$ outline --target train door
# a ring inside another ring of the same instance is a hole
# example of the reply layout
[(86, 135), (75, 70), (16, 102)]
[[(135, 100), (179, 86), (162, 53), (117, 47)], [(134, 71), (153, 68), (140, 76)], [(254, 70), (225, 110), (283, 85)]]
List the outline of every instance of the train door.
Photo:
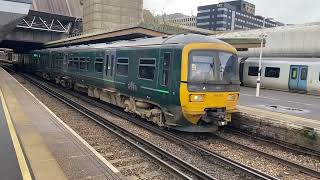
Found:
[(68, 59), (69, 57), (67, 52), (66, 52), (64, 53), (63, 54), (63, 61), (62, 68), (62, 72), (65, 72), (66, 73), (68, 69)]
[(161, 49), (159, 65), (158, 78), (158, 85), (157, 85), (161, 91), (162, 94), (161, 97), (162, 102), (166, 102), (170, 104), (171, 100), (170, 98), (171, 94), (172, 80), (172, 68), (173, 50), (171, 49)]
[(114, 70), (116, 55), (116, 51), (114, 50), (107, 50), (105, 54), (106, 58), (105, 56), (106, 62), (106, 66), (104, 76), (105, 74), (105, 79), (112, 81), (114, 76)]
[(289, 90), (294, 91), (307, 91), (307, 82), (308, 70), (308, 66), (294, 65), (290, 67), (290, 71), (289, 86)]

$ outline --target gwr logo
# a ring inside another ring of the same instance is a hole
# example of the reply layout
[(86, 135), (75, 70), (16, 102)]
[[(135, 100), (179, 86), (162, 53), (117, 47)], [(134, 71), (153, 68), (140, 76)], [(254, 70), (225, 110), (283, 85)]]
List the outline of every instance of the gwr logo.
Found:
[(135, 85), (135, 83), (131, 81), (128, 85), (128, 89), (131, 91), (135, 92), (139, 90), (138, 89), (137, 85)]

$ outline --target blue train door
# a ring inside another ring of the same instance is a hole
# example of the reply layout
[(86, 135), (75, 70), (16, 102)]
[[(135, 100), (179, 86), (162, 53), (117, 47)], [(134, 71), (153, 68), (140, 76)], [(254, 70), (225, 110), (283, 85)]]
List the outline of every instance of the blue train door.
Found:
[(307, 82), (308, 70), (308, 66), (294, 65), (290, 67), (290, 74), (289, 85), (289, 89), (292, 91), (307, 91)]
[(300, 66), (300, 73), (298, 85), (298, 90), (301, 91), (307, 91), (307, 84), (308, 70), (308, 66)]

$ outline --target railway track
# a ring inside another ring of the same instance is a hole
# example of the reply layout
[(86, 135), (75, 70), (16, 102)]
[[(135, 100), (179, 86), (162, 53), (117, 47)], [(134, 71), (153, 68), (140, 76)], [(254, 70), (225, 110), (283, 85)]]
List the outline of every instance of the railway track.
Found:
[(216, 136), (219, 138), (223, 140), (223, 141), (232, 145), (236, 145), (236, 146), (241, 148), (245, 150), (251, 151), (262, 155), (268, 158), (269, 159), (274, 159), (293, 168), (299, 169), (302, 172), (309, 175), (320, 179), (320, 172), (316, 170), (300, 165), (294, 162), (289, 161), (284, 159), (270, 154), (254, 148), (247, 146), (235, 141), (219, 136)]
[(288, 149), (292, 151), (299, 152), (299, 153), (307, 155), (316, 157), (320, 159), (320, 152), (315, 151), (310, 149), (299, 146), (288, 144), (284, 142), (275, 140), (268, 139), (261, 137), (258, 135), (253, 134), (239, 130), (236, 129), (231, 127), (227, 127), (229, 128), (226, 128), (226, 132), (229, 132), (242, 135), (247, 137), (248, 138), (267, 143), (282, 147), (286, 149)]
[[(293, 162), (287, 160), (271, 154), (262, 151), (235, 141), (229, 139), (225, 137), (218, 135), (217, 136), (217, 137), (228, 143), (232, 145), (235, 145), (243, 149), (261, 154), (266, 157), (270, 159), (275, 159), (280, 162), (286, 164), (291, 167), (294, 168), (298, 169), (302, 172), (309, 175), (314, 177), (320, 179), (320, 172), (311, 168), (306, 167), (297, 163)], [(225, 129), (233, 133), (236, 133), (249, 138), (268, 143), (282, 147), (290, 150), (293, 151), (299, 152), (299, 153), (315, 157), (315, 158), (320, 159), (320, 154), (317, 152), (308, 149), (304, 149), (301, 147), (294, 147), (280, 142), (276, 142), (259, 137), (255, 136), (249, 134), (232, 128)]]
[[(155, 152), (161, 156), (166, 158), (170, 161), (176, 163), (176, 166), (179, 166), (182, 171), (177, 169), (169, 164), (165, 162), (155, 155), (149, 151), (149, 155), (154, 157), (162, 164), (166, 166), (176, 172), (181, 177), (188, 179), (218, 179), (212, 176), (179, 158), (175, 156), (160, 149), (155, 145), (142, 139), (120, 127), (107, 121), (106, 119), (101, 117), (93, 112), (62, 95), (29, 77), (24, 75), (24, 79), (25, 78), (41, 89), (77, 110), (93, 120), (102, 126), (113, 132), (122, 138), (126, 140), (129, 138), (139, 144), (143, 144), (146, 148), (142, 149), (143, 152), (147, 148)], [(221, 161), (235, 169), (242, 172), (246, 174), (254, 179), (276, 179), (275, 177), (271, 176), (260, 171), (229, 159), (219, 155), (182, 138), (171, 133), (160, 129), (146, 122), (140, 120), (139, 118), (133, 117), (129, 114), (124, 112), (119, 109), (112, 106), (107, 106), (98, 102), (93, 99), (84, 96), (80, 98), (82, 98), (89, 103), (110, 112), (115, 115), (125, 119), (151, 131), (169, 140), (191, 149), (194, 149), (200, 154), (216, 160)], [(79, 97), (79, 94), (72, 91), (67, 92)], [(185, 174), (191, 174), (191, 177), (187, 175)], [(136, 144), (133, 146), (137, 146)]]
[(178, 178), (183, 179), (203, 179), (207, 180), (211, 179), (215, 180), (216, 178), (197, 168), (187, 162), (172, 154), (164, 151), (152, 143), (137, 136), (131, 133), (123, 128), (116, 125), (108, 121), (104, 118), (89, 110), (85, 107), (75, 102), (68, 98), (36, 81), (28, 76), (22, 75), (22, 76), (34, 85), (54, 97), (76, 110), (85, 116), (89, 118), (101, 126), (105, 128), (119, 137), (132, 145), (151, 157), (163, 166), (175, 173)]

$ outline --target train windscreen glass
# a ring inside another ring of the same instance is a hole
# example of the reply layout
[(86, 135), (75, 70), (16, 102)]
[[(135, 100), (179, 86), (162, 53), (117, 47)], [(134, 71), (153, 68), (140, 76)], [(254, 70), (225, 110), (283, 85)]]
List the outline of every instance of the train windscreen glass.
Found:
[(205, 83), (214, 82), (225, 82), (227, 83), (235, 81), (239, 81), (238, 68), (238, 63), (237, 58), (234, 54), (224, 52), (206, 51), (193, 51), (189, 57), (189, 82), (201, 82)]

